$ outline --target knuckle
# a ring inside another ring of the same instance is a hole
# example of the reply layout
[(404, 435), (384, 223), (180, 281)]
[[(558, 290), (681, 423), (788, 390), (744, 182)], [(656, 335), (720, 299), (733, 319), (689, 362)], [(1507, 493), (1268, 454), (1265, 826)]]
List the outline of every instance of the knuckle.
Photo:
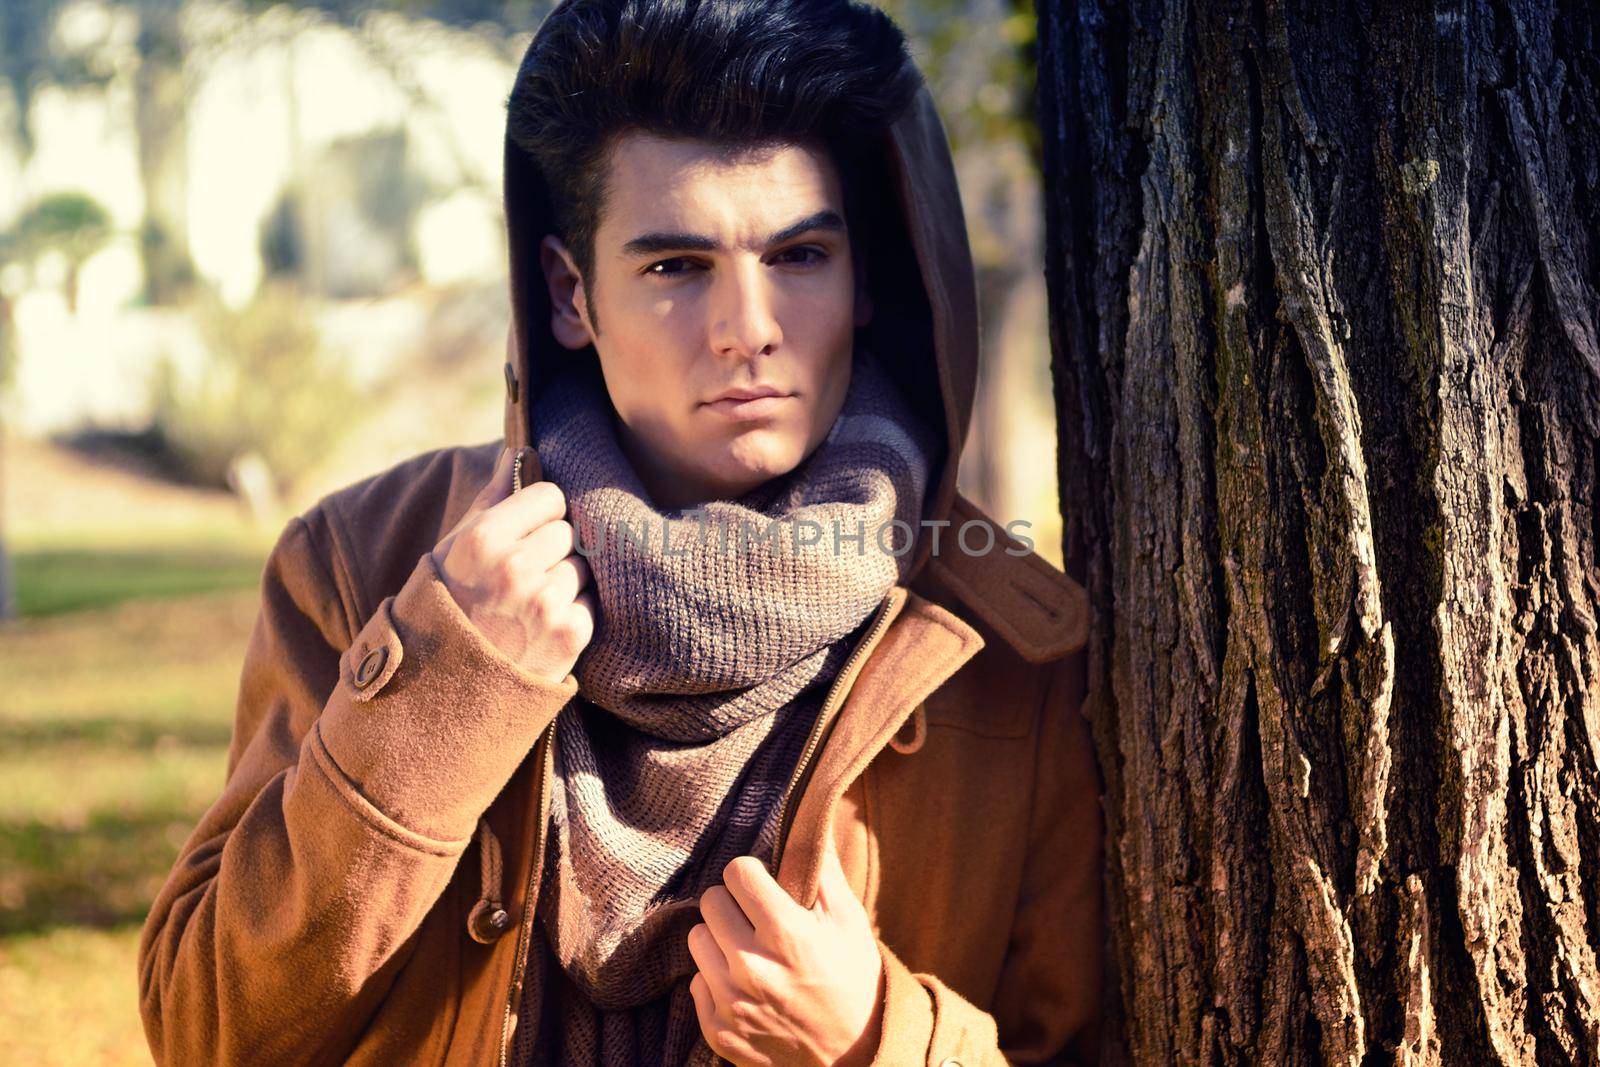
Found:
[(586, 645), (592, 637), (594, 630), (594, 619), (591, 606), (584, 597), (572, 603), (573, 610), (569, 610), (563, 615), (564, 631), (568, 638), (578, 646)]
[(780, 959), (792, 961), (798, 957), (799, 952), (803, 947), (803, 942), (797, 938), (794, 931), (785, 925), (778, 924), (767, 931), (766, 939), (771, 948)]
[(544, 536), (548, 538), (560, 548), (563, 556), (570, 552), (573, 542), (574, 529), (568, 521), (561, 518), (557, 518), (548, 522), (544, 528)]
[(458, 540), (461, 547), (465, 552), (469, 561), (477, 563), (486, 558), (491, 548), (491, 539), (488, 533), (481, 524), (473, 524), (461, 533)]
[(566, 657), (576, 657), (582, 650), (582, 643), (576, 639), (564, 621), (558, 623), (549, 628), (549, 639), (556, 651)]
[(580, 653), (587, 644), (589, 639), (588, 630), (574, 628), (569, 622), (562, 630), (564, 650), (565, 654), (575, 656)]
[(565, 514), (565, 496), (561, 489), (554, 482), (546, 481), (538, 481), (528, 487), (527, 491), (536, 493), (539, 501), (542, 505), (556, 508), (559, 514)]
[(535, 593), (528, 601), (526, 609), (529, 617), (541, 631), (549, 634), (559, 631), (559, 622), (552, 610), (552, 604), (546, 588)]
[(571, 628), (571, 622), (568, 622), (566, 608), (572, 604), (563, 594), (560, 582), (546, 580), (530, 600), (530, 606), (542, 626), (559, 637), (564, 637)]

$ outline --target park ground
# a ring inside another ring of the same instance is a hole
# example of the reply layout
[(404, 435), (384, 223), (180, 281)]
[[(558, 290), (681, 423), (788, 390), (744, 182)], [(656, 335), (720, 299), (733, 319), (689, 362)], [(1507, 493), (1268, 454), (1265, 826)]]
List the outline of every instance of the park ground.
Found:
[(6, 1063), (24, 1067), (151, 1064), (137, 1010), (136, 948), (142, 922), (184, 839), (222, 786), (239, 668), (255, 611), (260, 569), (275, 531), (252, 526), (228, 495), (173, 486), (49, 445), (12, 440), (6, 454), (7, 537), (12, 549), (20, 618), (0, 626), (0, 1026)]

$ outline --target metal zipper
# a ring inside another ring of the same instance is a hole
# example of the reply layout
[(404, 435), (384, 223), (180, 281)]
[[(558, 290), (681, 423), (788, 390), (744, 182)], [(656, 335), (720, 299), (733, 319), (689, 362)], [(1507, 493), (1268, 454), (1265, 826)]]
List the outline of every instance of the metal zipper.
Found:
[(834, 706), (848, 690), (844, 688), (845, 680), (851, 677), (851, 669), (864, 650), (875, 643), (879, 631), (883, 629), (890, 605), (894, 599), (892, 591), (877, 608), (875, 619), (844, 665), (837, 673), (796, 766), (780, 805), (779, 830), (772, 861), (772, 874), (776, 876), (795, 813), (791, 803), (819, 747), (820, 738), (830, 721)]
[(513, 1000), (520, 998), (523, 988), (528, 946), (531, 938), (532, 920), (536, 904), (536, 884), (542, 869), (547, 836), (545, 823), (546, 797), (551, 776), (555, 722), (553, 718), (538, 742), (544, 745), (540, 766), (540, 779), (535, 818), (535, 843), (524, 895), (519, 935), (512, 968), (512, 991), (508, 993), (503, 1016), (499, 1061), (500, 1067), (508, 1067), (511, 1032), (511, 1019)]
[(514, 459), (512, 479), (512, 490), (513, 494), (520, 491), (522, 487), (522, 464), (523, 454), (519, 451)]

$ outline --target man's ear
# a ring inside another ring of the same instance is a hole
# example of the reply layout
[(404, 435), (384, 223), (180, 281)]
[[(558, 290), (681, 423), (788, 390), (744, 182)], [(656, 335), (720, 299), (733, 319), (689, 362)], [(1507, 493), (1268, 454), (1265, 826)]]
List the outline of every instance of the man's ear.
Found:
[(540, 263), (547, 282), (551, 305), (551, 331), (556, 340), (565, 347), (576, 350), (592, 343), (586, 297), (581, 276), (569, 251), (559, 237), (552, 234), (543, 237), (540, 246)]
[(854, 327), (859, 329), (868, 325), (872, 319), (874, 308), (868, 285), (868, 277), (865, 253), (855, 255), (853, 264), (854, 278)]

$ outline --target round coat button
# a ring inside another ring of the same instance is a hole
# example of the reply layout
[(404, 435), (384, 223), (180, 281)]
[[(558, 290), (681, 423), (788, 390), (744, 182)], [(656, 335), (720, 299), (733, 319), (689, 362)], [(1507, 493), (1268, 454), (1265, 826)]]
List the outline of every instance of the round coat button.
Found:
[(940, 1067), (963, 1067), (960, 1061), (954, 1058), (946, 1058), (941, 1062)]
[(383, 646), (378, 646), (369, 651), (363, 658), (357, 668), (354, 678), (354, 683), (357, 688), (364, 688), (372, 682), (378, 675), (386, 662), (388, 653), (387, 648)]
[(480, 899), (468, 915), (467, 926), (470, 935), (476, 941), (482, 944), (491, 944), (509, 929), (512, 924), (511, 916), (502, 908), (486, 900)]

